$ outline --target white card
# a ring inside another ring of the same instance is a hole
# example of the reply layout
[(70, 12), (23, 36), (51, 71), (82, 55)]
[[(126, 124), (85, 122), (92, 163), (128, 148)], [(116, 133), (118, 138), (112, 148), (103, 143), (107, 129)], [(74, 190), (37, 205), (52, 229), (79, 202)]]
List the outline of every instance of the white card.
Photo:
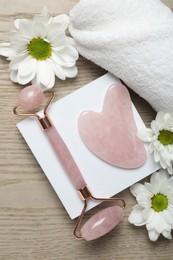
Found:
[[(81, 112), (88, 109), (94, 111), (101, 112), (105, 95), (109, 87), (120, 80), (108, 73), (103, 76), (95, 80), (69, 95), (54, 103), (51, 106), (48, 113), (56, 128), (67, 145), (81, 172), (87, 184), (95, 197), (111, 197), (116, 194), (159, 169), (159, 165), (154, 162), (152, 155), (148, 155), (147, 161), (142, 167), (135, 169), (124, 169), (112, 166), (95, 156), (84, 144), (79, 136), (77, 124), (78, 118)], [(82, 202), (55, 154), (46, 136), (36, 119), (32, 118), (28, 118), (17, 124), (17, 126), (37, 160), (63, 204), (69, 215), (72, 219), (80, 215), (84, 203)], [(135, 107), (133, 105), (133, 112), (138, 129), (143, 129), (145, 126)], [(88, 208), (89, 209), (99, 204), (91, 201), (90, 200)]]

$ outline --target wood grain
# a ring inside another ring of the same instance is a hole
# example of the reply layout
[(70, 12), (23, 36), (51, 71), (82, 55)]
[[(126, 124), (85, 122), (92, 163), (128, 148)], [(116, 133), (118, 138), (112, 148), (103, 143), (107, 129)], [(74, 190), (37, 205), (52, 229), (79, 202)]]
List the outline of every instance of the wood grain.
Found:
[[(95, 260), (132, 259), (137, 260), (141, 259), (146, 260), (169, 260), (173, 259), (173, 246), (171, 241), (160, 238), (157, 243), (152, 243), (148, 240), (147, 233), (145, 228), (135, 228), (129, 225), (127, 221), (128, 216), (135, 201), (128, 189), (119, 194), (127, 201), (127, 208), (125, 212), (125, 217), (120, 226), (105, 237), (90, 243), (76, 241), (73, 237), (72, 233), (74, 222), (70, 220), (62, 205), (25, 142), (22, 138), (15, 126), (18, 120), (12, 113), (12, 109), (16, 101), (16, 96), (20, 89), (18, 85), (12, 83), (9, 79), (9, 74), (8, 63), (1, 56), (0, 61), (0, 109), (1, 113), (0, 118), (0, 260), (23, 260), (31, 259), (35, 260), (74, 259)], [(9, 37), (8, 33), (13, 27), (13, 19), (25, 16), (29, 18), (40, 11), (44, 5), (47, 5), (52, 14), (63, 13), (68, 13), (71, 8), (79, 1), (75, 0), (30, 1), (22, 0), (0, 0), (0, 42), (9, 41)], [(76, 89), (105, 73), (105, 71), (97, 66), (81, 57), (78, 62), (79, 73), (75, 79), (69, 79), (64, 82), (56, 80), (56, 100), (70, 93)], [(131, 91), (131, 97), (147, 126), (156, 114), (149, 105), (137, 95)], [(165, 0), (164, 2), (173, 8), (173, 0)]]

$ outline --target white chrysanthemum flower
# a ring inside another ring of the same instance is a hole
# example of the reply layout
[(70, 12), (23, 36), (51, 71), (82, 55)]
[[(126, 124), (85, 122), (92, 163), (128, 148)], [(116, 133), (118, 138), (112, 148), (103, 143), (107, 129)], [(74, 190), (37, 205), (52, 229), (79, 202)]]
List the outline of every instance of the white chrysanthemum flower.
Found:
[(156, 241), (161, 233), (166, 239), (172, 239), (171, 232), (173, 228), (173, 177), (169, 177), (169, 176), (165, 170), (162, 169), (158, 172), (156, 172), (151, 176), (150, 183), (146, 183), (143, 185), (139, 183), (133, 185), (130, 189), (132, 193), (136, 198), (138, 204), (134, 206), (132, 211), (129, 216), (128, 221), (136, 226), (146, 225), (146, 226), (150, 240)]
[(172, 166), (173, 162), (173, 114), (161, 112), (158, 112), (156, 119), (151, 122), (151, 128), (148, 128), (143, 131), (138, 131), (138, 136), (142, 141), (150, 143), (149, 148), (149, 152), (154, 154), (154, 158), (156, 162), (159, 162), (162, 168), (168, 170), (169, 174), (173, 174), (173, 170)]
[(10, 77), (12, 81), (24, 85), (32, 81), (32, 84), (39, 86), (53, 87), (55, 80), (55, 75), (64, 81), (67, 77), (72, 78), (77, 75), (77, 69), (75, 64), (78, 57), (78, 53), (74, 46), (74, 40), (70, 37), (66, 36), (65, 32), (69, 24), (69, 19), (68, 15), (63, 14), (52, 18), (48, 13), (45, 7), (42, 13), (43, 14), (35, 16), (32, 21), (25, 19), (18, 19), (14, 22), (16, 29), (11, 32), (11, 43), (0, 44), (0, 55), (6, 56), (10, 61), (9, 68), (10, 66), (11, 72)]

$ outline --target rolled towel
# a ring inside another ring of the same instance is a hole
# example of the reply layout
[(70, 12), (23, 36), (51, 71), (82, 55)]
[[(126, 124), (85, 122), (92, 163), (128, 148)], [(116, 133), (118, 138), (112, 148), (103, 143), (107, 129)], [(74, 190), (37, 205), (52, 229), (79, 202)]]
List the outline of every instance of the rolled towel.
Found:
[(142, 97), (148, 101), (157, 112), (158, 110), (173, 112), (173, 15), (171, 10), (158, 0), (82, 0), (70, 11), (70, 18), (71, 22), (69, 30), (71, 34), (77, 42), (79, 52), (83, 56), (112, 73), (121, 79), (132, 89)]

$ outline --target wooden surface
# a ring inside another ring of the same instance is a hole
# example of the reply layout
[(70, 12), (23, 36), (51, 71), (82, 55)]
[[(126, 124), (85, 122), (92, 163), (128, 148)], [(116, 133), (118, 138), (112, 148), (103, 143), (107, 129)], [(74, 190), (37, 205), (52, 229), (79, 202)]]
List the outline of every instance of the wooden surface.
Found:
[[(70, 220), (61, 203), (55, 193), (17, 129), (15, 125), (19, 119), (14, 116), (12, 112), (13, 105), (16, 103), (16, 96), (20, 89), (18, 85), (13, 84), (9, 79), (8, 61), (0, 57), (0, 109), (1, 113), (0, 118), (0, 260), (6, 260), (47, 259), (51, 260), (56, 259), (64, 259), (105, 260), (122, 259), (169, 260), (173, 259), (173, 242), (165, 239), (161, 238), (155, 243), (150, 242), (145, 228), (135, 228), (128, 224), (127, 219), (132, 207), (136, 203), (128, 189), (121, 193), (121, 196), (125, 198), (127, 202), (127, 207), (125, 211), (125, 217), (117, 229), (103, 238), (93, 242), (78, 241), (73, 238), (72, 233), (74, 221)], [(43, 5), (47, 5), (52, 14), (67, 13), (79, 1), (75, 0), (28, 1), (24, 0), (0, 0), (0, 41), (5, 42), (9, 41), (9, 37), (8, 33), (13, 27), (13, 19), (22, 17), (31, 18), (34, 14), (39, 13), (42, 9)], [(105, 73), (105, 71), (81, 57), (78, 62), (79, 74), (75, 79), (67, 80), (63, 82), (56, 80), (56, 100), (66, 95), (76, 89)], [(147, 103), (135, 94), (131, 92), (132, 98), (147, 126), (154, 117), (155, 113)], [(164, 2), (173, 8), (173, 0), (165, 0)]]

